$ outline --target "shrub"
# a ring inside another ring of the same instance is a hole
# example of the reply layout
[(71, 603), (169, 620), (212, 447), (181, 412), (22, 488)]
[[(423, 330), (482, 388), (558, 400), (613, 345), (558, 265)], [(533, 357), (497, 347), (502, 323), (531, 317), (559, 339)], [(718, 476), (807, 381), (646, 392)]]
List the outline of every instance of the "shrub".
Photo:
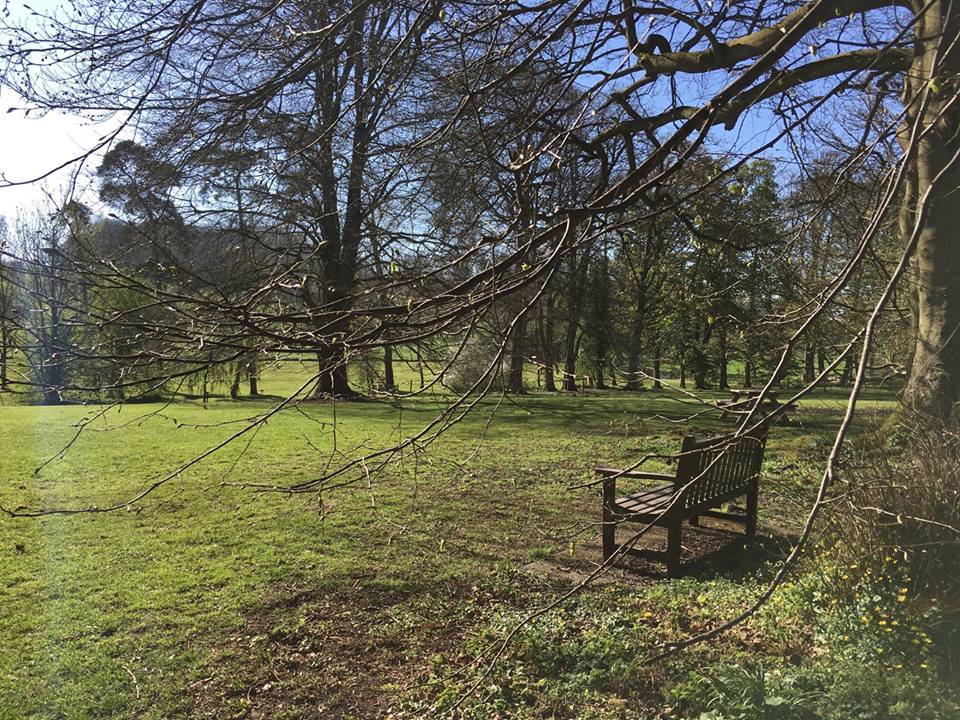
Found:
[[(453, 391), (459, 393), (465, 393), (481, 378), (486, 374), (499, 349), (499, 339), (478, 335), (469, 340), (444, 378), (444, 383)], [(506, 354), (492, 371), (492, 381), (488, 376), (481, 384), (481, 389), (486, 387), (489, 381), (492, 390), (498, 390), (502, 388), (506, 368), (510, 368), (510, 357)]]
[(956, 591), (960, 583), (960, 424), (937, 422), (905, 414), (890, 434), (873, 440), (846, 459), (828, 516), (829, 534), (837, 540), (838, 569), (848, 566), (862, 568), (870, 564), (889, 564), (891, 558), (900, 558), (902, 563), (898, 571), (911, 584), (909, 589), (928, 595)]

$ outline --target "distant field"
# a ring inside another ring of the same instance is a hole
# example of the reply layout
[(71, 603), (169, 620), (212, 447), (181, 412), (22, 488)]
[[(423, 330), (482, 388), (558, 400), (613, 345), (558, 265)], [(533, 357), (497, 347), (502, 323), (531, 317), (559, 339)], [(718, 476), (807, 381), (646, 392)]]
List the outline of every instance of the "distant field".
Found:
[[(0, 520), (0, 718), (195, 717), (377, 717), (394, 707), (416, 715), (424, 698), (442, 701), (445, 684), (435, 679), (472, 652), (471, 638), (481, 637), (499, 612), (531, 607), (557, 590), (554, 585), (524, 568), (543, 560), (586, 567), (599, 559), (596, 490), (567, 488), (589, 479), (594, 464), (626, 462), (649, 450), (671, 452), (689, 426), (679, 421), (696, 407), (666, 394), (647, 391), (636, 394), (540, 395), (488, 401), (423, 452), (399, 455), (385, 471), (369, 477), (354, 470), (350, 486), (307, 495), (260, 494), (229, 483), (288, 484), (319, 476), (326, 466), (408, 437), (432, 418), (445, 400), (309, 404), (279, 417), (171, 481), (137, 506), (112, 513)], [(270, 408), (271, 398), (129, 406), (95, 417), (62, 457), (81, 420), (97, 416), (98, 407), (0, 407), (0, 506), (100, 508), (122, 500), (244, 426), (245, 418)], [(842, 391), (826, 390), (805, 401), (793, 424), (772, 431), (760, 519), (787, 531), (799, 521), (845, 401)], [(289, 364), (261, 379), (261, 392), (278, 397), (294, 388), (308, 370)], [(598, 694), (569, 692), (578, 713), (617, 711), (617, 691), (608, 689)], [(893, 406), (889, 393), (867, 391), (864, 418), (879, 420)], [(688, 599), (705, 593), (710, 581), (675, 584)], [(702, 418), (694, 426), (717, 430), (720, 422)]]

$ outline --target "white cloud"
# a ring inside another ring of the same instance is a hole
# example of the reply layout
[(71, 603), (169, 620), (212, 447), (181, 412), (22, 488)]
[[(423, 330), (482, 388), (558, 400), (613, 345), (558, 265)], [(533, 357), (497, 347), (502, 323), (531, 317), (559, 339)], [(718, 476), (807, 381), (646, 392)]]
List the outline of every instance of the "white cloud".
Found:
[[(11, 182), (29, 181), (49, 173), (70, 160), (81, 156), (95, 148), (103, 137), (118, 127), (119, 121), (116, 117), (97, 122), (87, 118), (52, 112), (42, 115), (34, 109), (26, 113), (27, 103), (20, 97), (7, 90), (0, 92), (0, 194), (0, 214), (12, 216), (18, 207), (29, 207), (44, 198), (44, 189), (56, 197), (62, 196), (75, 177), (77, 198), (87, 202), (95, 201), (96, 195), (89, 178), (99, 163), (102, 152), (88, 158), (82, 163), (76, 163), (55, 172), (40, 183), (10, 186)], [(9, 113), (8, 108), (18, 108)]]

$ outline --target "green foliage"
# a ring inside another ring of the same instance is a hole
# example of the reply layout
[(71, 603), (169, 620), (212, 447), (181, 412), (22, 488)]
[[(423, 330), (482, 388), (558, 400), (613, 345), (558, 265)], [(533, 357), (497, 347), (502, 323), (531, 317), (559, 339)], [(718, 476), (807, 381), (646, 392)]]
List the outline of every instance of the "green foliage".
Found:
[(700, 720), (813, 720), (820, 717), (829, 720), (887, 720), (915, 718), (919, 720), (951, 720), (960, 716), (955, 690), (929, 672), (915, 670), (903, 671), (873, 664), (865, 664), (846, 658), (834, 658), (827, 664), (767, 669), (760, 665), (739, 665), (724, 663), (691, 674), (687, 680), (673, 688), (670, 699), (685, 710), (683, 716)]
[(699, 720), (812, 720), (820, 716), (817, 710), (818, 701), (823, 698), (823, 693), (811, 677), (803, 674), (779, 669), (766, 670), (761, 664), (742, 666), (722, 666), (713, 674), (694, 673), (688, 682), (674, 689), (673, 696), (678, 702), (694, 706), (705, 704), (707, 708), (699, 716)]

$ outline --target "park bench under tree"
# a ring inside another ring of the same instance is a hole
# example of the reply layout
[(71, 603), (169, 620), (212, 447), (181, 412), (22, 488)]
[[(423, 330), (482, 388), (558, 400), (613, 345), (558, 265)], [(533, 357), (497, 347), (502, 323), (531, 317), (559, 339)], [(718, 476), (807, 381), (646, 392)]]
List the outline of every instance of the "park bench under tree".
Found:
[[(730, 412), (744, 414), (752, 410), (760, 398), (763, 390), (745, 389), (730, 389), (730, 399), (718, 400), (716, 404), (721, 410), (721, 418), (725, 418)], [(780, 420), (785, 425), (791, 424), (790, 414), (796, 411), (797, 403), (793, 402), (783, 403), (779, 402), (777, 391), (767, 391), (764, 395), (764, 399), (760, 406), (760, 410), (764, 415), (776, 411), (781, 411)]]
[[(666, 527), (667, 533), (667, 547), (665, 551), (631, 548), (626, 552), (667, 562), (668, 575), (676, 576), (680, 569), (682, 523), (687, 520), (696, 527), (701, 516), (734, 520), (745, 523), (746, 537), (753, 537), (756, 532), (759, 478), (768, 428), (765, 422), (740, 436), (729, 435), (700, 440), (690, 436), (684, 437), (675, 475), (602, 467), (594, 469), (603, 476), (602, 509), (602, 540), (604, 561), (608, 559), (620, 548), (615, 539), (616, 526), (625, 521)], [(666, 481), (662, 484), (617, 498), (616, 480), (622, 478)], [(742, 514), (719, 511), (724, 504), (742, 496), (746, 496), (746, 512)]]

